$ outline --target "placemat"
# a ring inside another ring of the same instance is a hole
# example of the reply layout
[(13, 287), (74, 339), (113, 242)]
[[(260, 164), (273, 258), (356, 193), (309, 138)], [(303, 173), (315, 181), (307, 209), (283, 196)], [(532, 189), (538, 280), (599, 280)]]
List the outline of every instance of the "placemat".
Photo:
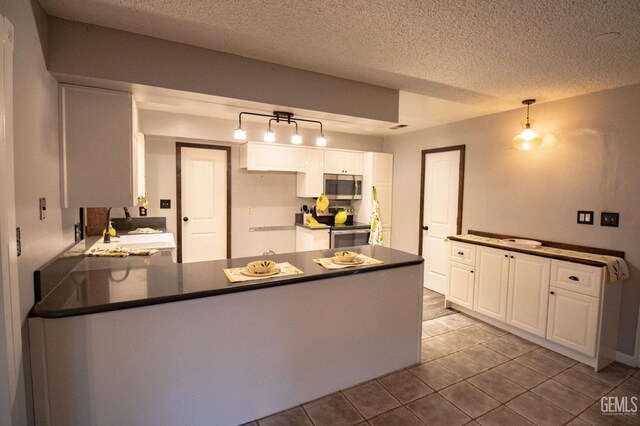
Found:
[(229, 268), (225, 268), (223, 271), (231, 283), (265, 279), (274, 278), (279, 278), (287, 276), (303, 274), (304, 272), (296, 267), (287, 262), (282, 263), (277, 263), (276, 266), (280, 268), (280, 272), (277, 274), (266, 276), (247, 276), (242, 274), (241, 271), (246, 267)]
[(347, 265), (339, 264), (334, 263), (330, 258), (323, 258), (313, 259), (314, 262), (322, 266), (327, 269), (338, 269), (358, 267), (363, 266), (367, 266), (379, 264), (383, 264), (384, 262), (380, 260), (376, 259), (361, 254), (357, 257), (365, 259), (363, 263)]

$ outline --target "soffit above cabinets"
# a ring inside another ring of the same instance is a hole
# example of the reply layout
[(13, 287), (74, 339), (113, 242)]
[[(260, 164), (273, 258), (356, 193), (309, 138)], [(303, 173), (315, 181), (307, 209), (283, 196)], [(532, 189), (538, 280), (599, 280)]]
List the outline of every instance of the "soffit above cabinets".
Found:
[[(398, 1), (369, 2), (364, 0), (345, 2), (321, 0), (309, 4), (285, 0), (276, 4), (263, 0), (251, 0), (242, 3), (216, 0), (191, 0), (183, 2), (168, 2), (160, 0), (39, 0), (46, 12), (54, 16), (135, 33), (399, 90), (411, 94), (400, 100), (400, 123), (409, 124), (408, 131), (520, 107), (520, 100), (533, 97), (545, 102), (611, 88), (640, 83), (640, 3), (636, 0), (585, 1), (577, 2), (515, 0), (507, 3), (499, 0), (480, 2), (455, 2), (436, 0), (430, 2)], [(615, 37), (602, 35), (607, 33), (620, 33)]]

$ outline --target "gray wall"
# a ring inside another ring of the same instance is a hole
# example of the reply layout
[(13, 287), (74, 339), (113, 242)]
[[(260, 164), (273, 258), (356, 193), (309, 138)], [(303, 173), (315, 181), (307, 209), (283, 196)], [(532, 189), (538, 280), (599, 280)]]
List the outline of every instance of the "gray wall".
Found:
[[(35, 15), (29, 0), (3, 0), (0, 4), (0, 12), (10, 20), (15, 28), (14, 63), (14, 131), (16, 210), (16, 225), (21, 228), (22, 242), (22, 256), (18, 257), (21, 318), (23, 322), (22, 345), (22, 358), (23, 368), (21, 372), (19, 386), (13, 408), (14, 424), (26, 424), (31, 417), (29, 359), (25, 318), (33, 305), (33, 271), (73, 242), (73, 224), (76, 217), (76, 211), (63, 211), (60, 207), (57, 96), (57, 81), (47, 72), (36, 23), (36, 16), (40, 24), (46, 24), (46, 19), (36, 1)], [(47, 197), (47, 220), (39, 221), (38, 204), (39, 197)]]
[[(533, 106), (530, 114), (536, 121), (534, 128), (544, 135), (555, 135), (557, 143), (547, 145), (536, 151), (528, 152), (511, 149), (510, 141), (521, 129), (519, 123), (525, 116), (524, 108), (384, 139), (384, 151), (394, 153), (394, 207), (392, 246), (396, 248), (416, 253), (418, 249), (421, 149), (466, 144), (466, 154), (463, 221), (463, 232), (472, 229), (625, 251), (632, 278), (624, 283), (619, 349), (626, 354), (633, 354), (640, 294), (640, 130), (640, 85), (636, 85)], [(620, 228), (609, 228), (598, 226), (601, 211), (620, 212)], [(596, 212), (596, 225), (576, 225), (576, 210), (592, 210)]]

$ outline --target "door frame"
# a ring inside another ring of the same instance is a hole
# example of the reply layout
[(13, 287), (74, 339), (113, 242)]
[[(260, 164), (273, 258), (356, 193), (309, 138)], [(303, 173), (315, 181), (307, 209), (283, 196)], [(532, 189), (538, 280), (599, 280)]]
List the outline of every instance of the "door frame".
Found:
[(423, 238), (424, 202), (426, 163), (425, 156), (429, 154), (452, 151), (460, 151), (459, 166), (458, 204), (457, 219), (457, 234), (461, 234), (462, 230), (463, 193), (464, 185), (464, 178), (465, 156), (466, 145), (457, 145), (453, 146), (429, 149), (421, 150), (421, 171), (420, 194), (420, 207), (418, 228), (419, 230), (418, 255), (422, 255)]
[(181, 142), (176, 142), (176, 188), (177, 210), (176, 216), (177, 246), (177, 262), (182, 264), (182, 187), (181, 152), (182, 148), (208, 149), (221, 150), (226, 151), (227, 172), (226, 176), (227, 186), (226, 190), (227, 196), (226, 202), (227, 206), (226, 213), (227, 218), (226, 225), (226, 238), (227, 258), (231, 258), (231, 147), (227, 146), (204, 144)]

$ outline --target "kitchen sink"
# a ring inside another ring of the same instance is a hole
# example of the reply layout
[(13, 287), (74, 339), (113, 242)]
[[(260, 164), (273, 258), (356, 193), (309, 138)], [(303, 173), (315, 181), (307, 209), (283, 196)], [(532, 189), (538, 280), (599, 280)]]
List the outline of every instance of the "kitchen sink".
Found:
[(101, 239), (89, 249), (106, 249), (120, 247), (134, 249), (173, 249), (177, 247), (172, 233), (159, 233), (157, 234), (135, 234), (123, 235), (116, 237), (112, 237), (110, 243), (104, 243)]

